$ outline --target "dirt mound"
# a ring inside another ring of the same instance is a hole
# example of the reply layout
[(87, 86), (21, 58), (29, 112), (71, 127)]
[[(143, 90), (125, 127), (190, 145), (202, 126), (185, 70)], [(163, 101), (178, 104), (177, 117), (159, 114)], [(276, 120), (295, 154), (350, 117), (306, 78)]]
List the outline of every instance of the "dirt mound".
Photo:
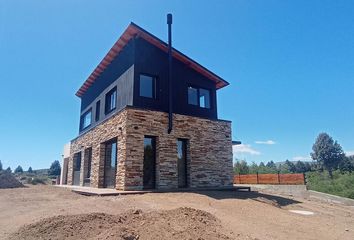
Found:
[(24, 186), (21, 182), (17, 180), (13, 174), (6, 171), (0, 171), (0, 189), (9, 188), (13, 188), (24, 187)]
[(36, 223), (24, 226), (16, 233), (10, 237), (11, 240), (26, 239), (49, 239), (53, 240), (58, 239), (123, 239), (128, 240), (143, 239), (154, 240), (177, 239), (231, 239), (224, 232), (218, 219), (211, 214), (203, 211), (190, 208), (178, 208), (173, 210), (144, 213), (140, 210), (133, 210), (120, 215), (112, 215), (101, 213), (59, 216), (44, 219)]

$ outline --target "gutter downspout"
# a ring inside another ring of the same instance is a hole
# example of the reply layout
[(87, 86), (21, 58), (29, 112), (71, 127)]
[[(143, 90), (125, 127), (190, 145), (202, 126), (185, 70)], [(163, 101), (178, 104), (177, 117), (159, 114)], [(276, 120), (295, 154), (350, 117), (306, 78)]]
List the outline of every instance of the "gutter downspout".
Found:
[(172, 95), (172, 34), (171, 30), (172, 20), (172, 14), (168, 13), (170, 14), (167, 14), (168, 34), (168, 63), (169, 67), (168, 72), (169, 70), (168, 77), (168, 90), (169, 99), (168, 104), (169, 102), (168, 111), (169, 109), (168, 116), (168, 134), (170, 134), (172, 130), (173, 126), (173, 114), (172, 105), (173, 107), (172, 100), (173, 100)]

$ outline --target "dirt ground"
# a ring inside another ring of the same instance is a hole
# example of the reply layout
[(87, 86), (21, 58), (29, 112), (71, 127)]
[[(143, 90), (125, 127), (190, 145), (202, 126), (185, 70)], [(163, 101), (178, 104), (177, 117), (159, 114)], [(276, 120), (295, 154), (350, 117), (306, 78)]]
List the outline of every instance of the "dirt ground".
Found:
[[(166, 193), (151, 193), (147, 194), (105, 197), (91, 197), (83, 196), (73, 193), (68, 189), (51, 186), (32, 186), (27, 188), (7, 189), (0, 189), (0, 239), (37, 239), (41, 236), (45, 239), (182, 239), (326, 239), (354, 240), (354, 208), (297, 198), (269, 195), (264, 193), (230, 192)], [(305, 216), (290, 212), (287, 210), (300, 210), (313, 211), (314, 215)]]

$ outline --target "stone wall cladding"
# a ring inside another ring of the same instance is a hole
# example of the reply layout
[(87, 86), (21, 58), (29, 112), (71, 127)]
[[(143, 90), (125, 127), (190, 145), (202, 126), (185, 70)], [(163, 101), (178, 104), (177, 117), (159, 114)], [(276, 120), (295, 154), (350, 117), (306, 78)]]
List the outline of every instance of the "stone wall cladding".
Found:
[(72, 184), (71, 176), (73, 155), (77, 152), (92, 147), (91, 182), (91, 187), (103, 187), (104, 142), (116, 137), (118, 138), (118, 166), (116, 188), (122, 190), (139, 190), (143, 188), (143, 180), (144, 136), (156, 136), (156, 189), (172, 189), (178, 187), (177, 164), (177, 138), (188, 139), (187, 161), (188, 185), (193, 188), (206, 187), (232, 187), (233, 180), (232, 157), (231, 126), (231, 121), (217, 121), (177, 114), (173, 114), (173, 130), (171, 134), (167, 134), (168, 114), (163, 112), (127, 107), (106, 121), (79, 137), (73, 140), (71, 144), (71, 152), (69, 165), (68, 184)]
[[(89, 131), (73, 140), (72, 139), (70, 150), (70, 156), (68, 170), (68, 184), (72, 186), (72, 178), (73, 164), (73, 158), (74, 154), (80, 151), (84, 152), (85, 149), (92, 147), (91, 177), (90, 183), (91, 187), (103, 187), (104, 169), (104, 145), (103, 143), (116, 137), (118, 141), (118, 160), (125, 159), (125, 130), (126, 132), (125, 125), (126, 121), (127, 111), (123, 110)], [(124, 184), (124, 162), (120, 161), (118, 164), (119, 172), (117, 172), (117, 188), (123, 188)], [(82, 161), (88, 158), (83, 157)]]
[[(127, 150), (127, 172), (134, 172), (134, 178), (133, 182), (128, 176), (126, 179), (126, 186), (129, 188), (133, 186), (137, 186), (142, 187), (142, 175), (143, 143), (144, 135), (157, 137), (156, 151), (157, 177), (156, 175), (157, 188), (163, 189), (170, 188), (177, 188), (177, 138), (188, 139), (187, 159), (189, 176), (188, 182), (190, 187), (225, 187), (232, 186), (233, 173), (232, 164), (231, 122), (225, 121), (217, 121), (177, 114), (173, 114), (173, 129), (170, 135), (167, 132), (168, 118), (168, 113), (137, 109), (129, 109), (127, 115)], [(131, 171), (130, 166), (135, 166)], [(136, 172), (137, 168), (141, 172)]]

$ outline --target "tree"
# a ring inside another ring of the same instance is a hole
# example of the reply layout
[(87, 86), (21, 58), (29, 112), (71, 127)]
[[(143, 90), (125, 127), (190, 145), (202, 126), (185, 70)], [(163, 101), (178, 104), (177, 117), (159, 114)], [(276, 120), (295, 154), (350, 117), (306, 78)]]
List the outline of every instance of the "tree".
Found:
[(303, 173), (307, 172), (307, 168), (304, 162), (300, 161), (297, 161), (295, 164), (295, 168), (297, 173)]
[(2, 163), (0, 159), (0, 171), (4, 170), (3, 169)]
[(313, 152), (311, 154), (312, 159), (317, 161), (320, 166), (324, 169), (328, 171), (330, 178), (333, 178), (333, 171), (337, 169), (340, 162), (341, 161), (342, 161), (345, 156), (341, 146), (335, 141), (326, 133), (320, 133), (315, 142), (312, 148)]
[(256, 174), (258, 171), (258, 166), (255, 162), (251, 162), (253, 163), (249, 166), (249, 173), (252, 174)]
[(314, 163), (313, 165), (313, 163), (305, 162), (306, 173), (307, 172), (312, 171)]
[(275, 163), (272, 161), (271, 161), (267, 163), (266, 166), (269, 173), (275, 173), (277, 172), (277, 168)]
[(239, 161), (238, 159), (234, 165), (234, 171), (239, 174), (248, 174), (249, 172), (249, 168), (247, 162), (243, 160)]
[(14, 171), (14, 173), (23, 173), (23, 170), (21, 166), (19, 165)]
[(32, 166), (29, 167), (27, 172), (29, 173), (33, 173), (33, 171), (31, 167)]
[(341, 173), (345, 173), (348, 172), (350, 173), (354, 171), (354, 164), (350, 161), (349, 157), (344, 157), (343, 160), (340, 161), (338, 166)]
[(61, 171), (61, 167), (59, 162), (60, 161), (56, 160), (51, 164), (48, 174), (54, 176), (59, 176)]
[(12, 171), (10, 167), (9, 167), (5, 170), (10, 173), (12, 172)]
[(258, 173), (263, 174), (270, 172), (269, 171), (269, 170), (264, 163), (265, 162), (260, 162), (259, 166), (258, 167)]

